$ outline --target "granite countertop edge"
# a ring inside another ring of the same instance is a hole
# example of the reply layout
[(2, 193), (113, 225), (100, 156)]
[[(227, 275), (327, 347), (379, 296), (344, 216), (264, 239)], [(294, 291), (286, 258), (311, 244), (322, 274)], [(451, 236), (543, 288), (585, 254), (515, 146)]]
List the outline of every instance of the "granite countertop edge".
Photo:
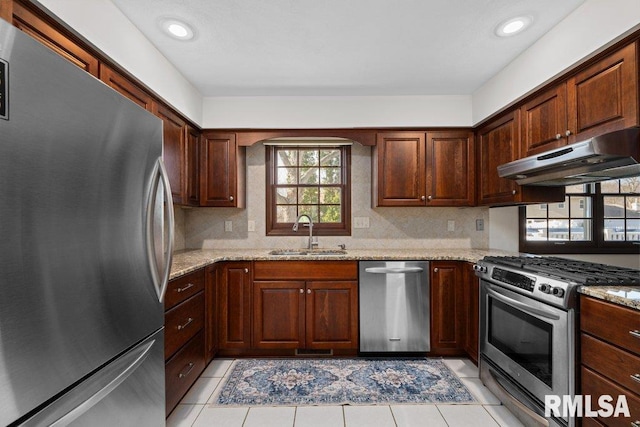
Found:
[(348, 249), (345, 255), (270, 255), (269, 252), (273, 249), (240, 249), (186, 250), (175, 252), (173, 256), (170, 280), (197, 270), (217, 262), (232, 261), (250, 261), (265, 260), (274, 261), (297, 260), (307, 261), (326, 260), (354, 261), (369, 260), (445, 260), (475, 262), (489, 255), (513, 255), (513, 253), (498, 250), (478, 249), (450, 249), (435, 248), (431, 249), (388, 249), (382, 250)]
[(631, 308), (640, 311), (640, 298), (632, 298), (615, 294), (612, 292), (619, 293), (623, 293), (628, 294), (632, 292), (636, 293), (640, 293), (640, 286), (581, 286), (577, 289), (579, 293), (595, 298), (613, 303), (619, 305)]

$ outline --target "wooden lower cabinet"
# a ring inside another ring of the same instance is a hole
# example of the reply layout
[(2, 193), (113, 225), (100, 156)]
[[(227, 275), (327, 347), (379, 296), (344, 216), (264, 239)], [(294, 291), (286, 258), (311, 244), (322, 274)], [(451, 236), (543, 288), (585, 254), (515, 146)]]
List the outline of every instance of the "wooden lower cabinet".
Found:
[(357, 281), (311, 281), (306, 284), (305, 304), (306, 312), (306, 349), (358, 349), (358, 286)]
[(252, 293), (251, 284), (251, 262), (229, 262), (219, 266), (220, 270), (216, 296), (218, 309), (217, 323), (218, 337), (218, 349), (221, 353), (225, 350), (251, 349), (251, 310), (252, 304), (251, 297)]
[(169, 415), (198, 378), (205, 368), (204, 347), (204, 332), (202, 330), (195, 336), (167, 361), (165, 367), (166, 397), (166, 414)]
[(466, 314), (463, 308), (463, 293), (462, 270), (460, 263), (455, 261), (439, 261), (431, 263), (431, 353), (441, 355), (464, 355), (463, 349), (465, 342), (464, 337)]
[(464, 349), (469, 357), (476, 365), (478, 364), (479, 342), (479, 288), (480, 286), (479, 279), (475, 274), (472, 263), (465, 262), (462, 267), (463, 269), (463, 302), (462, 302), (464, 314), (463, 319), (465, 329), (464, 334)]
[(295, 349), (304, 347), (305, 325), (304, 317), (305, 309), (305, 281), (258, 281), (253, 283), (253, 344), (254, 348), (275, 349)]
[(205, 272), (204, 294), (205, 302), (204, 316), (205, 320), (205, 357), (207, 364), (215, 357), (218, 347), (218, 333), (217, 328), (218, 322), (217, 315), (218, 311), (217, 298), (217, 290), (218, 276), (220, 269), (219, 270), (216, 263), (206, 267)]

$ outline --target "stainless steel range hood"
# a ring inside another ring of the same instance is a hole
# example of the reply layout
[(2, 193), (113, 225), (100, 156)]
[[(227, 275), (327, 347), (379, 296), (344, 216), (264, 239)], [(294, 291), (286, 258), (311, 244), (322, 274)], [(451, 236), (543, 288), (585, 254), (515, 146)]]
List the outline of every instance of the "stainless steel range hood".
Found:
[(640, 175), (640, 128), (632, 127), (596, 137), (537, 155), (528, 157), (498, 166), (498, 173), (500, 177), (514, 180), (520, 185), (553, 186), (562, 186), (594, 182)]

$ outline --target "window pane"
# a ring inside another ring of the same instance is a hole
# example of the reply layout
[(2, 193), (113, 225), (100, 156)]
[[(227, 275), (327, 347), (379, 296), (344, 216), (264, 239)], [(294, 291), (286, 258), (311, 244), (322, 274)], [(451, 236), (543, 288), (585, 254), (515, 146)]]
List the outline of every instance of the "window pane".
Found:
[(526, 236), (526, 240), (534, 241), (547, 240), (547, 220), (527, 220)]
[(298, 150), (277, 150), (277, 166), (297, 166), (297, 158)]
[(621, 179), (620, 181), (621, 193), (640, 193), (640, 177), (632, 177), (630, 178)]
[(334, 204), (341, 205), (341, 188), (320, 188), (320, 204)]
[(549, 240), (560, 240), (562, 241), (569, 240), (569, 220), (549, 220)]
[(570, 229), (571, 233), (570, 236), (570, 240), (575, 241), (590, 241), (590, 234), (591, 220), (579, 219), (577, 220), (570, 220)]
[(609, 181), (604, 181), (600, 183), (601, 191), (602, 193), (609, 194), (614, 193), (619, 193), (619, 180), (611, 180)]
[(277, 206), (276, 210), (277, 220), (278, 223), (293, 223), (296, 218), (296, 206), (288, 206)]
[(297, 178), (297, 168), (278, 168), (277, 172), (278, 176), (277, 177), (276, 184), (296, 184), (297, 182), (296, 178)]
[(329, 150), (320, 150), (320, 166), (340, 166), (340, 149), (333, 149)]
[(571, 217), (574, 218), (588, 218), (592, 217), (591, 197), (570, 196), (569, 201), (570, 199)]
[(628, 220), (627, 223), (627, 240), (630, 241), (640, 241), (640, 220), (634, 220)]
[(556, 203), (548, 204), (549, 218), (569, 218), (568, 200), (568, 196), (563, 203)]
[(604, 197), (604, 218), (624, 218), (625, 209), (623, 197)]
[(319, 199), (318, 192), (318, 188), (317, 187), (313, 188), (299, 188), (299, 204), (317, 204)]
[(624, 220), (604, 220), (604, 239), (608, 241), (625, 241), (625, 229)]
[(341, 172), (340, 168), (321, 168), (320, 170), (321, 184), (340, 184), (341, 180)]
[(319, 150), (300, 150), (300, 166), (319, 166)]
[(342, 221), (341, 216), (341, 211), (340, 206), (331, 205), (333, 206), (320, 206), (320, 222), (325, 223), (338, 223)]
[(576, 185), (568, 186), (564, 189), (566, 193), (587, 193), (589, 192), (589, 188), (588, 184), (580, 184)]
[(297, 204), (297, 187), (281, 187), (276, 190), (276, 204), (280, 205), (283, 204)]
[(299, 183), (308, 185), (309, 184), (318, 184), (319, 180), (319, 168), (299, 168)]
[(526, 217), (529, 218), (546, 218), (547, 212), (546, 208), (546, 204), (542, 205), (527, 205), (526, 208)]
[(304, 214), (309, 215), (312, 219), (312, 221), (317, 222), (318, 222), (318, 206), (314, 205), (300, 205), (299, 208), (299, 215)]
[(627, 217), (630, 218), (640, 218), (640, 197), (626, 197), (626, 207)]

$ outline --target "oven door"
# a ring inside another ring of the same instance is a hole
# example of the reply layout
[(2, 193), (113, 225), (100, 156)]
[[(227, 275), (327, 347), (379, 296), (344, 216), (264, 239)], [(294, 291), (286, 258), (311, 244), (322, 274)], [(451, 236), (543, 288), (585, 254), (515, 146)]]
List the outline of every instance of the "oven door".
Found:
[(573, 310), (565, 311), (548, 305), (489, 282), (481, 280), (481, 334), (480, 353), (501, 368), (507, 376), (543, 404), (545, 395), (574, 395), (573, 379), (574, 375), (574, 351)]

